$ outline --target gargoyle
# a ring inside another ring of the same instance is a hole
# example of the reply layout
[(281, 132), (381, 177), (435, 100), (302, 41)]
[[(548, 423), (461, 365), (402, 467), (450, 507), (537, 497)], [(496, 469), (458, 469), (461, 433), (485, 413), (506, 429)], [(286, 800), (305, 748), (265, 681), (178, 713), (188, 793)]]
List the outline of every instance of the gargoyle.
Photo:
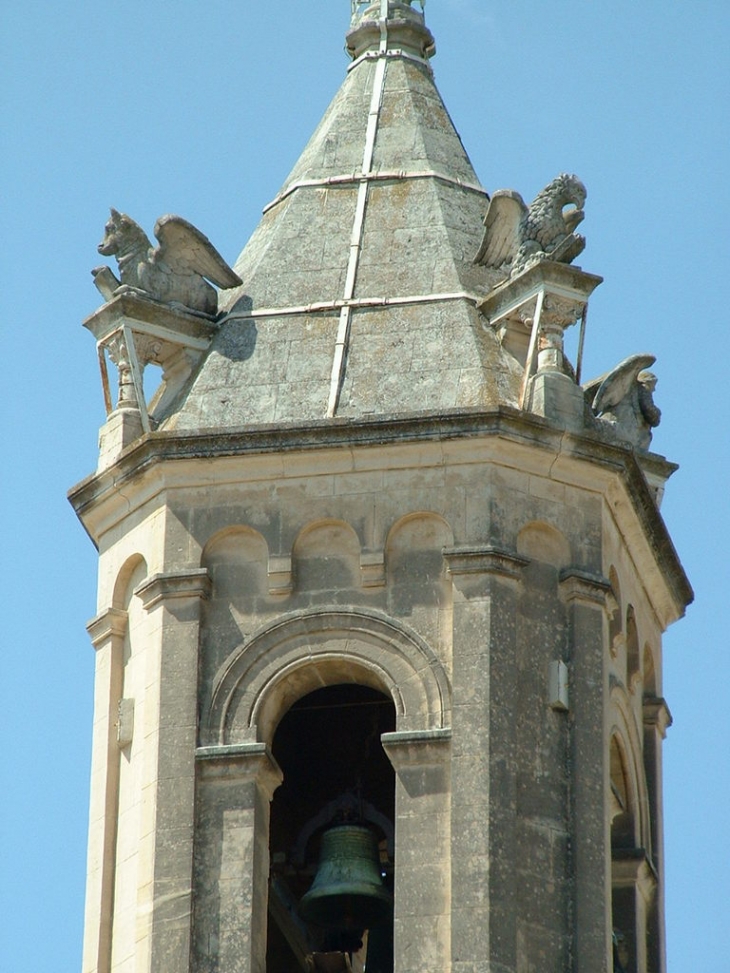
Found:
[(595, 415), (612, 424), (620, 437), (639, 449), (648, 450), (652, 439), (652, 429), (660, 425), (661, 413), (654, 403), (653, 396), (657, 381), (656, 376), (646, 369), (656, 361), (655, 356), (644, 354), (631, 356), (620, 363), (610, 372), (584, 386), (584, 391)]
[(213, 317), (217, 313), (218, 294), (205, 278), (222, 288), (238, 286), (243, 282), (223, 259), (207, 238), (190, 223), (178, 216), (164, 215), (157, 220), (153, 231), (160, 245), (154, 249), (144, 231), (134, 220), (112, 208), (110, 219), (106, 222), (104, 237), (97, 249), (104, 256), (116, 256), (121, 280), (107, 266), (97, 267), (92, 272), (96, 286), (107, 300), (124, 293), (135, 293), (166, 304), (179, 305), (191, 311)]
[(570, 264), (585, 248), (585, 238), (573, 232), (584, 217), (583, 207), (587, 196), (585, 187), (576, 176), (563, 173), (542, 190), (528, 207), (519, 193), (513, 190), (498, 190), (492, 197), (484, 220), (485, 230), (483, 241), (474, 262), (495, 269), (503, 268), (509, 276), (514, 276), (532, 263), (546, 259)]

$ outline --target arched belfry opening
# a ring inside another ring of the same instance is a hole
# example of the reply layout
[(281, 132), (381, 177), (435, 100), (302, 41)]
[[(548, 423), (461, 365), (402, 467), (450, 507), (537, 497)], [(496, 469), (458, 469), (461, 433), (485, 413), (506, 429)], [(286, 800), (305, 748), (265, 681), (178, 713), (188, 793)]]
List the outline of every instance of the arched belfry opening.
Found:
[[(284, 776), (272, 800), (270, 822), (270, 864), (267, 973), (290, 973), (294, 970), (331, 972), (368, 969), (372, 973), (389, 973), (392, 969), (393, 924), (391, 903), (394, 875), (394, 771), (381, 743), (381, 735), (395, 730), (396, 714), (392, 699), (373, 688), (352, 683), (326, 686), (301, 697), (280, 720), (273, 737), (272, 752)], [(376, 900), (377, 918), (368, 930), (358, 909), (364, 906), (360, 897), (344, 919), (338, 908), (341, 890), (345, 895), (353, 881), (365, 887), (365, 900)], [(317, 918), (301, 902), (316, 880), (323, 895)], [(368, 861), (349, 859), (352, 839)]]

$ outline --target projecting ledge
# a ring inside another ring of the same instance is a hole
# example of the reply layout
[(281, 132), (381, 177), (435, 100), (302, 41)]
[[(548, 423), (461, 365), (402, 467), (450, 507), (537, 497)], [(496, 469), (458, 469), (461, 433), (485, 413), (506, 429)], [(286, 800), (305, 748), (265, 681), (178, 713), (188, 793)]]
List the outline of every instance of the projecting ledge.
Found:
[(260, 742), (242, 744), (200, 747), (196, 751), (196, 762), (200, 768), (203, 778), (213, 780), (226, 780), (232, 782), (255, 781), (271, 795), (283, 779), (283, 773), (267, 745)]

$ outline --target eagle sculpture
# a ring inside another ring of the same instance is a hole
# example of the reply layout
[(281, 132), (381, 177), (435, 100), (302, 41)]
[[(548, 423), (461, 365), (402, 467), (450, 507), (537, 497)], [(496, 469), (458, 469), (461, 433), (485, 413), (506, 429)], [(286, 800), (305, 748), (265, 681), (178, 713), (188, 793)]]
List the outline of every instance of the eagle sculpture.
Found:
[(212, 318), (217, 313), (218, 293), (206, 280), (211, 281), (220, 288), (229, 288), (240, 285), (242, 281), (203, 234), (180, 216), (164, 215), (157, 220), (153, 231), (160, 245), (154, 249), (143, 229), (128, 216), (112, 208), (110, 219), (106, 222), (104, 237), (97, 249), (104, 256), (115, 256), (118, 263), (120, 279), (107, 266), (97, 267), (92, 272), (96, 286), (107, 300), (124, 293), (136, 293), (160, 302), (183, 308)]
[(497, 269), (504, 269), (509, 276), (515, 276), (532, 263), (545, 259), (569, 264), (585, 248), (585, 238), (573, 232), (584, 217), (583, 208), (587, 194), (584, 184), (574, 175), (563, 173), (557, 177), (537, 195), (528, 207), (520, 194), (513, 190), (498, 190), (492, 197), (484, 220), (485, 230), (483, 241), (475, 259), (475, 263)]

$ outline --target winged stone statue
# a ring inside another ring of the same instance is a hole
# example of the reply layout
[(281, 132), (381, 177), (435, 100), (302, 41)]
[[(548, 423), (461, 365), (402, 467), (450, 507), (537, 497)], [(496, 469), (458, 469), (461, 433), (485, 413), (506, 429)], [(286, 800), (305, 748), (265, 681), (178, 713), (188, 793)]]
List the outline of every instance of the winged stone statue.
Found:
[(492, 196), (484, 221), (486, 231), (474, 263), (497, 269), (504, 269), (509, 276), (514, 276), (532, 263), (544, 259), (570, 264), (585, 248), (585, 238), (573, 232), (584, 217), (584, 206), (587, 194), (584, 184), (574, 175), (562, 173), (537, 195), (528, 207), (519, 193), (513, 190), (499, 190)]
[(639, 449), (648, 450), (652, 439), (652, 430), (661, 422), (661, 412), (652, 400), (657, 381), (656, 375), (647, 370), (656, 360), (655, 356), (648, 354), (638, 354), (625, 359), (607, 374), (584, 386), (586, 397), (592, 401), (592, 410), (597, 417), (613, 424), (618, 435)]
[(136, 293), (168, 305), (181, 306), (188, 310), (211, 317), (217, 313), (218, 297), (216, 290), (208, 281), (223, 289), (240, 285), (242, 281), (203, 234), (185, 219), (174, 215), (162, 215), (155, 224), (154, 234), (160, 246), (154, 248), (143, 229), (128, 216), (112, 208), (98, 252), (104, 256), (115, 256), (118, 264), (119, 279), (108, 266), (97, 267), (91, 272), (97, 287), (107, 301), (122, 293)]

